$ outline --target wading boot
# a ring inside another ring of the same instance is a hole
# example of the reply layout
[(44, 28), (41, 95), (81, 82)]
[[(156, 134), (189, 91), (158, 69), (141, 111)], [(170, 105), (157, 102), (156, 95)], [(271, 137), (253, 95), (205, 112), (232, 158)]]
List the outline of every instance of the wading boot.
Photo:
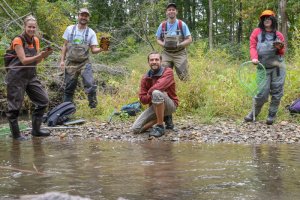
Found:
[(73, 102), (73, 94), (66, 94), (65, 92), (63, 99), (64, 102)]
[[(253, 112), (252, 110), (248, 115), (244, 117), (244, 121), (247, 122), (253, 122), (253, 117), (254, 119)], [(258, 116), (261, 111), (263, 105), (256, 105), (255, 108), (255, 118)]]
[[(251, 111), (248, 115), (244, 117), (244, 121), (247, 122), (253, 122), (253, 112)], [(256, 116), (257, 116), (257, 115), (256, 114)]]
[(12, 135), (11, 135), (13, 139), (20, 141), (28, 140), (27, 139), (27, 138), (21, 135), (19, 128), (18, 122), (17, 119), (9, 119), (9, 124), (11, 132)]
[(271, 125), (275, 122), (276, 118), (276, 113), (269, 113), (268, 117), (267, 118), (266, 123), (267, 125)]
[(173, 120), (172, 119), (172, 115), (167, 115), (169, 116), (164, 116), (165, 127), (166, 129), (170, 129), (173, 130), (174, 128)]
[(164, 135), (165, 131), (165, 130), (163, 125), (156, 125), (156, 127), (155, 125), (150, 133), (149, 132), (149, 137), (153, 136), (156, 137), (160, 137)]
[(47, 130), (43, 130), (40, 128), (42, 123), (42, 117), (33, 116), (32, 119), (32, 136), (41, 137), (43, 137), (50, 136), (50, 132)]
[(92, 92), (94, 93), (89, 93), (88, 95), (89, 107), (92, 108), (96, 108), (97, 107), (97, 103), (96, 92)]

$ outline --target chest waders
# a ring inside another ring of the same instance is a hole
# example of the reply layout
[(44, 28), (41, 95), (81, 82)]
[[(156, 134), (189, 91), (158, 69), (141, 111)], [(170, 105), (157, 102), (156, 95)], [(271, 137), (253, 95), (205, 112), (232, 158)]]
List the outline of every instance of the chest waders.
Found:
[[(163, 22), (162, 27), (162, 32), (161, 37), (164, 41), (165, 43), (164, 47), (164, 51), (170, 53), (174, 55), (175, 54), (181, 51), (183, 51), (186, 49), (183, 47), (178, 47), (178, 43), (179, 45), (184, 39), (184, 37), (182, 27), (182, 21), (180, 20), (178, 20), (177, 30), (176, 31), (176, 35), (168, 35), (167, 25), (167, 21)], [(168, 129), (173, 130), (174, 128), (173, 118), (172, 115), (165, 115), (164, 118), (165, 128)], [(187, 70), (179, 70), (180, 67), (179, 66), (175, 66), (176, 73), (177, 73), (179, 78), (183, 80), (185, 75), (181, 75), (184, 74), (188, 73), (186, 72), (182, 72)], [(175, 62), (173, 60), (173, 64), (170, 65), (174, 65)]]
[(173, 53), (176, 52), (186, 49), (183, 47), (178, 47), (178, 43), (179, 45), (184, 39), (184, 34), (182, 28), (182, 22), (183, 21), (179, 20), (178, 21), (176, 32), (176, 35), (168, 35), (168, 32), (167, 28), (168, 26), (166, 21), (162, 23), (162, 32), (161, 37), (165, 43), (164, 48), (165, 51)]
[(181, 81), (185, 81), (189, 80), (188, 66), (187, 53), (185, 47), (178, 45), (184, 41), (183, 22), (180, 20), (178, 20), (176, 25), (176, 21), (173, 25), (173, 26), (177, 25), (176, 30), (175, 30), (170, 27), (168, 31), (168, 24), (166, 21), (162, 23), (161, 28), (161, 33), (160, 37), (163, 42), (164, 40), (164, 48), (162, 52), (162, 66), (167, 67), (174, 69), (178, 77)]
[(65, 76), (65, 81), (64, 102), (73, 102), (74, 93), (77, 86), (78, 80), (79, 75), (81, 75), (85, 91), (88, 97), (89, 107), (94, 108), (97, 106), (96, 90), (97, 86), (94, 84), (94, 80), (93, 75), (92, 66), (89, 59), (89, 48), (88, 41), (89, 30), (88, 26), (84, 35), (84, 39), (82, 44), (73, 44), (74, 37), (76, 29), (76, 25), (74, 25), (70, 36), (68, 39), (69, 43), (67, 45), (66, 63)]
[[(276, 114), (277, 114), (281, 99), (283, 95), (283, 88), (286, 74), (285, 69), (285, 65), (282, 56), (278, 54), (278, 50), (273, 46), (274, 40), (274, 33), (265, 33), (265, 41), (262, 41), (262, 34), (258, 34), (258, 40), (257, 49), (259, 62), (265, 66), (266, 70), (266, 83), (257, 94), (255, 97), (256, 106), (254, 111), (257, 111), (255, 115), (258, 115), (262, 108), (264, 104), (268, 101), (269, 95), (271, 95), (271, 100), (269, 108), (268, 116), (266, 122), (268, 125), (272, 125), (276, 118)], [(245, 117), (245, 121), (248, 121), (250, 115)]]
[[(20, 133), (18, 122), (18, 118), (20, 110), (24, 99), (25, 91), (28, 96), (35, 106), (32, 116), (32, 135), (37, 136), (48, 136), (50, 133), (40, 129), (42, 121), (42, 117), (45, 110), (48, 105), (49, 100), (46, 92), (40, 82), (37, 78), (36, 73), (36, 62), (28, 64), (27, 67), (21, 67), (26, 65), (22, 64), (17, 56), (8, 66), (7, 72), (5, 80), (7, 87), (7, 99), (8, 105), (6, 114), (9, 124), (13, 138), (19, 140), (23, 140), (24, 138)], [(34, 39), (32, 40), (34, 48), (29, 48), (27, 43), (24, 38), (21, 38), (23, 42), (25, 42), (24, 48), (24, 52), (26, 57), (34, 57), (37, 53)]]

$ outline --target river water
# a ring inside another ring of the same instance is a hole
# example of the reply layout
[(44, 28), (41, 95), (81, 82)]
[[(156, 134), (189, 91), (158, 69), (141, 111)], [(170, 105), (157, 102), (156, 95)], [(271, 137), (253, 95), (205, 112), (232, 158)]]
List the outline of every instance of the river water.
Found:
[(39, 194), (52, 191), (56, 191), (93, 199), (114, 200), (121, 199), (136, 200), (153, 199), (157, 200), (166, 199), (174, 200), (217, 199), (300, 199), (300, 145), (254, 145), (220, 144), (169, 143), (154, 141), (147, 141), (139, 143), (101, 141), (89, 139), (85, 140), (62, 140), (50, 138), (44, 139), (35, 139), (23, 142), (14, 142), (9, 138), (0, 138), (0, 199), (17, 199), (23, 195)]

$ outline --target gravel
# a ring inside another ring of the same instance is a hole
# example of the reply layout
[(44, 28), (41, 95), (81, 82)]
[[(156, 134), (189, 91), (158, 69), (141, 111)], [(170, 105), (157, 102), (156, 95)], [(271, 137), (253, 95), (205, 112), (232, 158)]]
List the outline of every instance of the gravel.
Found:
[(191, 120), (179, 120), (175, 122), (175, 130), (166, 130), (165, 135), (159, 138), (149, 137), (149, 131), (141, 134), (133, 134), (130, 130), (131, 122), (114, 122), (110, 123), (102, 122), (88, 122), (82, 125), (68, 126), (67, 128), (63, 127), (60, 129), (57, 127), (51, 130), (51, 137), (59, 137), (60, 139), (75, 138), (85, 139), (92, 138), (99, 140), (105, 140), (126, 141), (133, 142), (149, 140), (156, 140), (176, 142), (186, 142), (209, 143), (246, 143), (250, 144), (275, 143), (299, 143), (300, 139), (300, 125), (285, 121), (278, 122), (272, 125), (266, 125), (264, 121), (260, 121), (252, 123), (239, 122), (232, 120), (219, 121), (213, 124), (201, 124), (194, 122)]

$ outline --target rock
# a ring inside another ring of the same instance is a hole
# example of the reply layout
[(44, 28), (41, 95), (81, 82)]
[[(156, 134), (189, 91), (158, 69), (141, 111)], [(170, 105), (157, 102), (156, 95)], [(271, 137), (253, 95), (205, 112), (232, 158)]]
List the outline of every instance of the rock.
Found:
[(215, 125), (200, 124), (191, 120), (181, 120), (180, 123), (176, 123), (176, 130), (166, 130), (165, 135), (159, 138), (148, 137), (149, 131), (142, 134), (133, 134), (130, 129), (132, 122), (125, 121), (113, 123), (111, 124), (99, 122), (90, 122), (80, 125), (80, 129), (73, 129), (69, 131), (56, 129), (52, 131), (54, 137), (64, 138), (67, 136), (70, 138), (74, 137), (83, 139), (88, 138), (92, 138), (104, 140), (114, 140), (134, 142), (134, 141), (157, 140), (175, 142), (181, 141), (209, 143), (249, 143), (253, 144), (270, 143), (299, 143), (300, 139), (300, 125), (289, 122), (281, 122), (268, 127), (263, 120), (253, 123), (237, 123), (231, 120), (227, 121), (220, 121)]

